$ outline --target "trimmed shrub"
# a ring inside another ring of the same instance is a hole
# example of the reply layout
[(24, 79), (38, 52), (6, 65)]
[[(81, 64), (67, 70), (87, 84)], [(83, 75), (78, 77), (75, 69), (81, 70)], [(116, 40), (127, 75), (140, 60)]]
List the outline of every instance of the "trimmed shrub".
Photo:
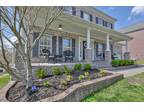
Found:
[(79, 75), (78, 79), (80, 80), (80, 81), (84, 79), (84, 75)]
[(43, 79), (46, 75), (46, 70), (41, 68), (40, 68), (36, 70), (36, 77), (39, 79)]
[(51, 87), (51, 85), (49, 81), (46, 81), (42, 84), (47, 87)]
[(100, 72), (99, 73), (101, 77), (106, 75), (106, 71), (104, 69), (100, 69)]
[(134, 65), (135, 64), (134, 60), (112, 60), (111, 64), (112, 64), (113, 67), (122, 66)]
[(75, 64), (74, 66), (74, 70), (77, 71), (81, 71), (82, 69), (82, 64)]
[(60, 84), (64, 86), (67, 86), (68, 82), (67, 81), (63, 79), (63, 80), (60, 81)]
[(73, 80), (73, 76), (69, 75), (67, 75), (66, 80), (68, 81), (72, 81)]
[(86, 71), (90, 70), (92, 66), (90, 65), (92, 64), (84, 64), (84, 70)]
[(60, 75), (61, 73), (61, 69), (58, 67), (52, 67), (52, 70), (51, 68), (53, 75)]

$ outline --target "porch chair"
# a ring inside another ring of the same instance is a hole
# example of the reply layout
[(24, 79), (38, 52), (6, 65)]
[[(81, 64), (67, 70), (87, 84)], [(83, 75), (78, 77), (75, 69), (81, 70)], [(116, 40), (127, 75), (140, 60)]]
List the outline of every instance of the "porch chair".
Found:
[(54, 62), (55, 60), (53, 55), (50, 55), (50, 51), (47, 49), (42, 49), (42, 53), (43, 52), (45, 57), (47, 60), (47, 62), (51, 62), (50, 61)]
[(68, 61), (73, 62), (73, 52), (69, 50), (65, 50), (67, 51), (64, 51), (64, 57), (66, 63)]

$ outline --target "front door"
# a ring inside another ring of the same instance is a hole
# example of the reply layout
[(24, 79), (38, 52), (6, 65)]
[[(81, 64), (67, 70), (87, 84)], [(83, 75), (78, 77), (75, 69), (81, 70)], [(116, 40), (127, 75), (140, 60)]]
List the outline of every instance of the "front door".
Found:
[(83, 60), (85, 60), (85, 50), (87, 47), (87, 42), (85, 41), (83, 41)]

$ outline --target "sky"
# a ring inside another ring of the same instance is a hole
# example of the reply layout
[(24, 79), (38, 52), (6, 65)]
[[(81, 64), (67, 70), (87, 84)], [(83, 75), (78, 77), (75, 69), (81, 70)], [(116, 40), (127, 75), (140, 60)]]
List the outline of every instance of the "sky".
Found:
[(115, 25), (115, 29), (118, 30), (122, 28), (133, 24), (138, 23), (144, 22), (144, 7), (140, 6), (97, 6), (96, 8), (104, 12), (113, 17), (117, 19), (117, 21)]

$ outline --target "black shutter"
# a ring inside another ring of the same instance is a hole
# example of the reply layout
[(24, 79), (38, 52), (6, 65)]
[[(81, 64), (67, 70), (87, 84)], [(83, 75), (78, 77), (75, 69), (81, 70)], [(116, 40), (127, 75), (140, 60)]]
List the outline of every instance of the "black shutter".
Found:
[(63, 46), (62, 37), (59, 37), (59, 54), (62, 55), (62, 50)]
[(103, 22), (103, 26), (105, 26), (105, 22), (106, 21), (102, 20)]
[(113, 29), (113, 24), (111, 24), (111, 29)]
[(96, 17), (96, 24), (98, 24), (98, 17)]
[[(38, 52), (39, 42), (36, 42), (38, 43), (34, 46), (33, 51), (32, 53), (33, 57), (38, 57)], [(38, 32), (34, 32), (33, 35), (33, 43), (39, 35), (39, 33)]]
[(90, 16), (90, 20), (92, 23), (93, 19), (93, 16), (91, 14)]
[(75, 39), (72, 39), (72, 48), (73, 56), (75, 56)]
[(76, 15), (76, 8), (74, 7), (72, 7), (72, 15)]
[(106, 44), (103, 43), (103, 59), (105, 59), (105, 56)]
[(83, 18), (83, 11), (80, 11), (80, 17)]
[(56, 55), (56, 36), (52, 36), (52, 55)]
[(98, 55), (98, 43), (96, 41), (96, 58)]

